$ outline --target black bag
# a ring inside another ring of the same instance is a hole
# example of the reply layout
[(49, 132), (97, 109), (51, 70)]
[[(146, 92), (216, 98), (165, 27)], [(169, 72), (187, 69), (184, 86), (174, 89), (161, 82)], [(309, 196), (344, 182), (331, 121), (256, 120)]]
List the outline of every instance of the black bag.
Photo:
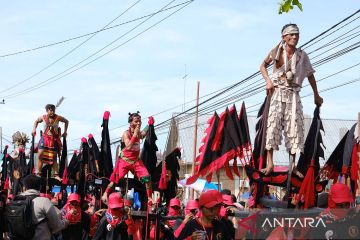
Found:
[(17, 195), (11, 202), (7, 207), (6, 212), (6, 216), (8, 224), (9, 230), (10, 235), (11, 233), (11, 239), (17, 240), (18, 239), (32, 239), (35, 233), (35, 228), (37, 224), (34, 223), (32, 217), (32, 211), (33, 209), (32, 200), (38, 196), (31, 195), (29, 196)]

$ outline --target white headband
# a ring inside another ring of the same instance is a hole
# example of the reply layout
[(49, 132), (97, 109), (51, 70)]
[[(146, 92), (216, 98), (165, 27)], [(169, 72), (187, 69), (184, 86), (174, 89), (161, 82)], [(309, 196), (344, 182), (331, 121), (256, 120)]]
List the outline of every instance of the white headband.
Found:
[(298, 27), (294, 25), (291, 25), (287, 27), (282, 31), (282, 36), (284, 36), (290, 34), (299, 34), (299, 29)]

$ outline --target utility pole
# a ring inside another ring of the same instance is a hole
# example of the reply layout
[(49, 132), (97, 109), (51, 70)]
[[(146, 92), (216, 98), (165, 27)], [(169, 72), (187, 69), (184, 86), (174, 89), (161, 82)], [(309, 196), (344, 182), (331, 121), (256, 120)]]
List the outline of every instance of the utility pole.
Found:
[[(193, 154), (192, 171), (192, 175), (194, 175), (195, 169), (195, 165), (197, 149), (197, 139), (198, 121), (198, 113), (199, 95), (200, 83), (198, 80), (197, 84), (197, 88), (196, 103), (195, 121), (194, 132), (194, 145)], [(191, 189), (190, 195), (190, 199), (194, 199), (194, 189)]]

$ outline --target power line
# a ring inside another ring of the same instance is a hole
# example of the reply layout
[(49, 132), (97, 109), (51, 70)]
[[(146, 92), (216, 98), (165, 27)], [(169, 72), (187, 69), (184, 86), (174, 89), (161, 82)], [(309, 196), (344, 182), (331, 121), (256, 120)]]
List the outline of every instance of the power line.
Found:
[[(214, 103), (199, 110), (200, 116), (206, 114), (208, 114), (212, 112), (235, 103), (237, 102), (258, 94), (264, 91), (265, 84), (261, 81), (256, 87), (240, 93), (237, 96), (226, 99), (225, 99), (219, 103), (219, 102)], [(316, 81), (318, 82), (341, 73), (357, 66), (360, 65), (360, 63), (358, 63), (346, 68), (341, 70), (337, 72), (331, 74), (325, 77), (318, 80)], [(177, 119), (180, 121), (187, 121), (187, 119), (191, 118), (194, 113), (191, 114), (187, 115)], [(167, 124), (162, 125), (164, 126), (159, 126), (159, 129), (165, 128), (169, 125)], [(256, 106), (263, 104), (261, 102), (249, 107), (246, 107), (248, 108)], [(310, 85), (308, 85), (303, 86), (306, 87)]]
[(308, 53), (309, 55), (323, 48), (331, 45), (337, 42), (345, 39), (360, 32), (360, 31), (358, 31), (347, 36), (343, 38), (340, 38), (343, 36), (360, 27), (360, 25), (359, 25), (354, 28), (332, 40), (320, 47)]
[[(239, 97), (245, 94), (249, 94), (249, 92), (247, 90), (246, 92), (242, 92), (238, 94), (234, 97), (227, 99), (226, 99), (220, 103), (226, 103), (214, 109), (216, 110), (225, 106), (227, 106), (235, 103), (242, 99), (243, 99), (243, 97), (240, 99)], [(317, 83), (322, 81), (326, 79), (337, 75), (353, 68), (360, 65), (360, 62), (351, 66), (336, 72), (328, 75), (325, 77), (321, 78), (316, 81)], [(260, 83), (260, 85), (258, 84), (255, 88), (251, 89), (252, 93), (252, 96), (257, 94), (263, 92), (265, 85), (264, 83)], [(262, 102), (261, 102), (246, 108), (250, 108), (262, 104)], [(302, 87), (304, 88), (310, 86), (310, 84), (307, 84)], [(217, 104), (214, 106), (218, 106), (221, 104)]]
[[(336, 89), (350, 84), (355, 83), (360, 81), (360, 78), (357, 78), (338, 85), (333, 86), (331, 87), (320, 90), (319, 92), (324, 92)], [(181, 120), (177, 119), (177, 123), (180, 124), (189, 121), (190, 119)], [(188, 126), (181, 128), (177, 129), (179, 130), (184, 130), (190, 128), (192, 128), (196, 125), (190, 125), (192, 126)], [(115, 138), (111, 144), (117, 143), (118, 142), (120, 138)], [(301, 98), (305, 98), (306, 97), (314, 95), (312, 94), (309, 94), (301, 96)], [(259, 112), (258, 111), (258, 109), (250, 111), (247, 111), (247, 113)], [(212, 112), (205, 112), (207, 113), (200, 114), (200, 116), (208, 115)], [(158, 134), (156, 135), (160, 135), (165, 134), (169, 131), (165, 131)], [(322, 119), (325, 120), (342, 120), (344, 119)], [(208, 124), (206, 123), (207, 122), (198, 124), (198, 126), (204, 125)], [(156, 129), (156, 130), (160, 130), (163, 128), (161, 127), (157, 128)], [(346, 121), (354, 121), (352, 120), (344, 120)], [(248, 106), (247, 109), (249, 108)]]
[[(199, 109), (200, 115), (207, 114), (211, 113), (212, 112), (235, 103), (241, 100), (243, 100), (252, 96), (254, 96), (264, 91), (265, 84), (261, 81), (257, 86), (253, 88), (246, 91), (241, 92), (234, 97), (224, 99), (224, 100), (220, 102), (216, 102), (203, 108)], [(317, 82), (319, 82), (325, 79), (336, 75), (350, 69), (359, 65), (360, 63), (359, 63), (349, 67), (327, 76), (318, 80)], [(187, 121), (188, 118), (191, 118), (194, 113), (193, 113), (177, 119)], [(250, 107), (253, 107), (261, 104), (263, 102), (260, 102)], [(169, 125), (165, 124), (159, 128), (165, 128)], [(304, 87), (308, 86), (310, 85), (306, 85)], [(205, 113), (203, 112), (206, 111)]]
[[(78, 36), (70, 38), (56, 42), (42, 45), (41, 46), (25, 50), (17, 51), (18, 52), (9, 53), (2, 55), (0, 55), (0, 58), (2, 58), (16, 55), (41, 49), (65, 43), (71, 41), (75, 40), (91, 35), (101, 32), (105, 31), (122, 26), (133, 22), (138, 21), (149, 16), (153, 14), (154, 13), (146, 15), (136, 18), (122, 23), (114, 25), (115, 26), (108, 27), (92, 32)], [(164, 9), (158, 12), (163, 12), (185, 4), (191, 1), (187, 1)]]
[[(313, 45), (309, 45), (312, 41), (314, 45), (317, 42), (314, 42), (315, 40), (324, 35), (338, 26), (345, 22), (349, 19), (354, 16), (360, 12), (360, 9), (358, 10), (349, 16), (345, 18), (339, 22), (335, 24), (323, 32), (311, 39), (300, 47), (305, 49)], [(352, 21), (349, 22), (348, 24), (349, 24), (359, 18), (358, 16), (357, 18)], [(346, 25), (343, 26), (339, 28), (340, 29), (346, 26)], [(329, 34), (329, 35), (333, 34), (335, 31)], [(325, 37), (323, 38), (328, 37), (329, 36), (323, 36)], [(319, 39), (321, 40), (324, 38)], [(306, 46), (306, 48), (304, 48), (305, 46)]]
[[(258, 75), (259, 75), (258, 72), (256, 73), (245, 79), (244, 79), (238, 83), (231, 85), (230, 87), (225, 88), (224, 90), (212, 97), (210, 97), (212, 98), (208, 101), (216, 99), (216, 97), (221, 95), (229, 91), (234, 88), (236, 86), (240, 86), (243, 83), (252, 79)], [(327, 59), (326, 61), (335, 59), (337, 57), (350, 51), (354, 50), (354, 48), (348, 48), (343, 51), (342, 54), (333, 55), (332, 57)], [(319, 67), (322, 64), (326, 63), (325, 61), (323, 62), (319, 62)], [(189, 111), (189, 108), (186, 112), (185, 110), (184, 113), (190, 111), (191, 109)], [(233, 88), (231, 86), (235, 86)], [(63, 75), (62, 77), (64, 77)]]
[[(336, 24), (330, 28), (314, 38), (303, 45), (301, 46), (304, 46), (313, 40), (326, 33), (332, 29), (336, 26), (337, 26), (341, 23), (348, 19), (354, 15), (360, 11), (358, 11), (356, 12), (350, 16), (346, 18), (340, 22)], [(25, 89), (24, 91), (9, 95), (6, 97), (14, 97), (33, 90), (33, 89), (37, 89), (37, 86), (41, 87), (45, 85), (41, 85), (42, 83), (39, 84), (29, 89)], [(53, 77), (55, 77), (63, 73), (65, 72), (63, 72), (59, 74), (55, 76)], [(69, 70), (68, 68), (66, 71)], [(82, 66), (83, 67), (87, 65)], [(48, 80), (50, 80), (49, 78)], [(56, 80), (58, 80), (57, 78)]]
[[(334, 85), (334, 86), (323, 89), (320, 90), (319, 93), (325, 92), (339, 88), (347, 85), (355, 83), (360, 81), (360, 78), (356, 78), (356, 79), (351, 80), (344, 83), (338, 84), (339, 85)], [(308, 93), (310, 94), (302, 95), (301, 98), (310, 97), (308, 96), (313, 96), (313, 93)], [(258, 112), (257, 111), (259, 110), (257, 109), (258, 110), (253, 110), (246, 113)]]
[[(320, 90), (319, 93), (328, 91), (354, 83), (359, 82), (360, 80), (360, 78), (356, 79), (355, 79), (342, 84), (337, 85), (335, 86)], [(121, 138), (116, 138), (110, 143), (113, 144), (118, 143), (120, 139)], [(185, 129), (194, 127), (194, 125), (190, 126), (189, 126), (182, 128), (178, 129), (180, 130), (185, 130)], [(213, 112), (208, 112), (200, 114), (200, 116), (208, 115)], [(186, 119), (182, 121), (179, 121), (179, 124), (189, 121), (191, 119)], [(256, 110), (248, 111), (246, 112), (249, 113), (257, 112), (259, 111), (257, 108)], [(300, 96), (303, 98), (314, 95), (312, 94), (307, 94), (309, 95)], [(165, 134), (169, 131), (165, 131), (158, 134), (156, 135), (159, 135)], [(204, 125), (208, 123), (201, 123), (197, 125), (199, 126)], [(161, 127), (155, 129), (158, 130), (156, 131), (163, 129), (162, 125)], [(354, 121), (352, 120), (347, 120), (350, 121)]]
[[(323, 32), (316, 36), (299, 47), (299, 48), (303, 48), (307, 45), (311, 43), (313, 41), (324, 35), (338, 26), (339, 26), (339, 29), (343, 28), (347, 25), (341, 26), (340, 27), (340, 25), (360, 12), (360, 10), (357, 10), (356, 12), (337, 23), (332, 26)], [(259, 71), (254, 73), (248, 77), (232, 85), (231, 85), (227, 88), (219, 93), (203, 102), (200, 103), (199, 106), (218, 97), (219, 96), (240, 85), (261, 74), (260, 73)], [(192, 110), (196, 108), (196, 106), (194, 106), (178, 114), (174, 117), (177, 117)], [(169, 119), (164, 121), (158, 124), (157, 126), (168, 123), (171, 119), (172, 118)], [(343, 54), (339, 54), (339, 55), (335, 56), (337, 55), (332, 56), (332, 60), (333, 59), (340, 56)], [(326, 36), (329, 36), (335, 32), (335, 31), (331, 33)], [(318, 65), (321, 65), (321, 62), (319, 62)], [(349, 52), (355, 49), (350, 50), (349, 48)]]
[[(331, 32), (327, 35), (324, 36), (316, 41), (315, 41), (311, 44), (307, 45), (304, 49), (304, 50), (312, 46), (322, 40), (338, 31), (355, 21), (360, 18), (360, 16), (356, 18), (345, 24), (341, 27), (337, 29), (332, 32)], [(340, 22), (334, 25), (330, 28), (321, 34), (321, 36), (327, 33), (328, 32), (338, 26), (342, 23), (346, 21), (351, 18), (351, 17), (356, 15), (360, 10), (357, 10), (357, 11), (348, 17), (344, 19)], [(312, 39), (313, 40), (317, 39), (320, 35)], [(311, 39), (309, 42), (312, 42)]]
[[(321, 40), (326, 38), (358, 19), (359, 17), (356, 18), (347, 23), (342, 26), (340, 26), (343, 23), (358, 13), (359, 13), (360, 9), (348, 17), (339, 22), (320, 34), (310, 40), (301, 46), (299, 48), (308, 48), (304, 46), (309, 44), (313, 41), (321, 36), (324, 37)], [(214, 96), (207, 100), (208, 101), (212, 100), (228, 91), (229, 91), (233, 88), (241, 85), (240, 82), (245, 84), (246, 78), (238, 83), (233, 84), (228, 87), (223, 88), (221, 92), (215, 96)], [(334, 39), (317, 49), (312, 52), (315, 52), (327, 46), (327, 45), (331, 45), (344, 39), (348, 38), (349, 36), (341, 38), (341, 36)], [(261, 89), (264, 85), (260, 87), (261, 83), (254, 88), (248, 91), (254, 91), (248, 97), (255, 95), (263, 91)], [(158, 124), (156, 128), (163, 128), (169, 125), (171, 118)], [(193, 110), (196, 106), (183, 111), (175, 116), (173, 116), (178, 118), (181, 115)], [(340, 27), (332, 32), (325, 36), (322, 35), (327, 33), (333, 29), (338, 26)], [(358, 63), (346, 69), (339, 71), (337, 74), (358, 65)], [(260, 75), (255, 73), (256, 74), (251, 75), (247, 80), (251, 79), (257, 75)], [(180, 119), (185, 119), (190, 117), (194, 114), (190, 114)], [(349, 33), (358, 27), (358, 26), (347, 32), (342, 35), (343, 36), (348, 33)], [(256, 104), (249, 107), (254, 107), (261, 104), (261, 102)], [(320, 63), (319, 61), (318, 66), (319, 66), (325, 63)], [(248, 94), (250, 93), (242, 92), (242, 94)], [(230, 100), (225, 97), (221, 99)], [(235, 103), (241, 99), (238, 99), (234, 101)], [(198, 111), (202, 111), (205, 109), (203, 108)], [(330, 77), (329, 75), (323, 79)], [(249, 86), (254, 84), (252, 82)], [(334, 60), (336, 56), (333, 56)], [(217, 101), (216, 105), (219, 105)], [(163, 124), (165, 126), (159, 126)], [(240, 93), (236, 96), (241, 95)], [(313, 45), (312, 43), (309, 47)], [(233, 96), (236, 92), (232, 94)], [(315, 42), (319, 42), (319, 40)], [(255, 92), (255, 90), (259, 90)], [(204, 103), (198, 104), (200, 105)], [(211, 107), (207, 107), (208, 109)], [(214, 110), (210, 110), (210, 112), (212, 111)], [(216, 108), (219, 109), (220, 107)], [(330, 50), (326, 51), (327, 52)], [(342, 55), (337, 55), (340, 56)]]
[[(3, 97), (7, 98), (11, 98), (16, 97), (35, 90), (40, 88), (51, 83), (61, 79), (73, 73), (74, 72), (79, 70), (93, 62), (94, 62), (113, 51), (120, 47), (124, 45), (135, 38), (149, 30), (179, 11), (194, 1), (194, 0), (190, 1), (188, 1), (188, 3), (171, 13), (167, 16), (139, 33), (117, 46), (113, 48), (101, 55), (92, 60), (77, 68), (75, 68), (75, 67), (79, 65), (98, 53), (100, 52), (120, 39), (125, 36), (129, 33), (134, 30), (155, 15), (155, 14), (151, 16), (137, 25), (133, 28), (113, 41), (83, 60), (69, 68), (68, 68), (62, 72), (39, 83), (33, 86), (16, 93), (10, 94), (6, 96)], [(167, 7), (170, 4), (176, 0), (173, 0), (164, 7), (163, 8)], [(73, 69), (74, 67), (75, 69), (67, 73), (66, 72), (72, 69)], [(66, 73), (64, 75), (60, 76), (60, 75), (64, 73)]]
[[(27, 78), (2, 91), (0, 91), (0, 93), (2, 93), (12, 89), (27, 81), (32, 79), (33, 78), (46, 70), (69, 55), (77, 49), (79, 48), (90, 40), (98, 34), (98, 32), (96, 32), (93, 34), (84, 41), (79, 44), (73, 48), (61, 57), (56, 60), (43, 68), (39, 71)], [(101, 29), (103, 29), (110, 25), (111, 24), (115, 21), (122, 16), (137, 4), (142, 0), (138, 0), (119, 15), (115, 18), (112, 20)]]
[[(175, 109), (183, 106), (184, 105), (183, 103), (178, 105), (177, 105), (161, 111), (151, 115), (152, 116), (157, 116)], [(201, 99), (208, 96), (212, 95), (224, 89), (224, 88), (217, 90), (213, 92), (208, 93), (200, 97), (199, 99)], [(129, 126), (128, 125), (128, 123), (117, 126), (110, 129), (109, 130), (109, 131), (113, 131), (121, 128)], [(193, 99), (186, 102), (185, 104), (188, 104), (195, 101), (197, 99)], [(67, 141), (74, 141), (82, 139), (80, 138), (76, 138), (72, 139)], [(100, 135), (96, 133), (95, 133), (92, 135)]]
[[(320, 66), (341, 56), (356, 49), (358, 44), (354, 44), (348, 47), (347, 47), (316, 62), (316, 66)], [(212, 100), (225, 93), (255, 77), (259, 75), (259, 72), (257, 72), (244, 79), (239, 82), (229, 86), (225, 88), (219, 93), (199, 104), (201, 105)], [(323, 35), (342, 23), (359, 12), (359, 9), (357, 12), (341, 21), (341, 22), (334, 25), (330, 28), (312, 39), (301, 46), (301, 47), (305, 46), (322, 35)], [(348, 31), (348, 32), (330, 41), (314, 51), (315, 52), (321, 49), (343, 40), (349, 37), (348, 36), (341, 38), (343, 36), (351, 32), (352, 31)], [(249, 89), (247, 92), (243, 92), (243, 94), (248, 94), (248, 96), (243, 97), (244, 99), (257, 94), (263, 91), (264, 85), (262, 87), (258, 84), (256, 88)], [(171, 118), (156, 125), (156, 130), (162, 129), (168, 126), (169, 122), (172, 118)], [(322, 79), (318, 80), (319, 81), (330, 77), (359, 65), (360, 64), (356, 64), (352, 66), (330, 75)], [(196, 106), (180, 113), (173, 117), (177, 118), (182, 115), (194, 109)], [(179, 119), (182, 119), (182, 122), (186, 121), (195, 113), (191, 113)], [(330, 36), (350, 23), (341, 26), (336, 30), (324, 37), (323, 38)], [(336, 86), (331, 88), (322, 90), (319, 92), (327, 91), (341, 86)], [(199, 110), (202, 111), (210, 109), (211, 105), (201, 109)], [(350, 84), (354, 82), (354, 80), (340, 85), (343, 86)], [(202, 113), (199, 115), (203, 115), (213, 111), (211, 108), (210, 112)], [(219, 105), (217, 101), (213, 106), (214, 107)], [(262, 104), (260, 103), (250, 106), (252, 107)], [(341, 45), (349, 41), (346, 41), (338, 45)], [(252, 82), (248, 87), (254, 84)], [(359, 18), (355, 18), (357, 19), (350, 21), (352, 22)], [(328, 49), (325, 53), (330, 51)], [(235, 100), (239, 102), (239, 99)], [(230, 103), (225, 103), (228, 105)], [(257, 92), (254, 90), (258, 90)]]

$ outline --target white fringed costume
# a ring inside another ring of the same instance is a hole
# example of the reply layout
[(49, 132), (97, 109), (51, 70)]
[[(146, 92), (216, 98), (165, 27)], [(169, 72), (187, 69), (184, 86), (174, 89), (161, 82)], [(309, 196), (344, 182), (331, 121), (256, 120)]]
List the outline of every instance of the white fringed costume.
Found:
[[(274, 92), (272, 93), (269, 112), (267, 125), (266, 148), (268, 150), (273, 149), (278, 150), (282, 140), (282, 130), (284, 130), (285, 140), (285, 145), (288, 152), (292, 154), (303, 152), (304, 144), (304, 122), (303, 109), (299, 93), (302, 86), (303, 80), (311, 75), (315, 72), (306, 53), (299, 49), (297, 49), (290, 60), (287, 59), (284, 43), (280, 43), (276, 48), (271, 51), (270, 55), (273, 61), (283, 57), (284, 59), (284, 63), (280, 68), (276, 68), (276, 64), (274, 64), (273, 73), (271, 77), (274, 87)], [(283, 53), (282, 56), (279, 57), (281, 48)]]

